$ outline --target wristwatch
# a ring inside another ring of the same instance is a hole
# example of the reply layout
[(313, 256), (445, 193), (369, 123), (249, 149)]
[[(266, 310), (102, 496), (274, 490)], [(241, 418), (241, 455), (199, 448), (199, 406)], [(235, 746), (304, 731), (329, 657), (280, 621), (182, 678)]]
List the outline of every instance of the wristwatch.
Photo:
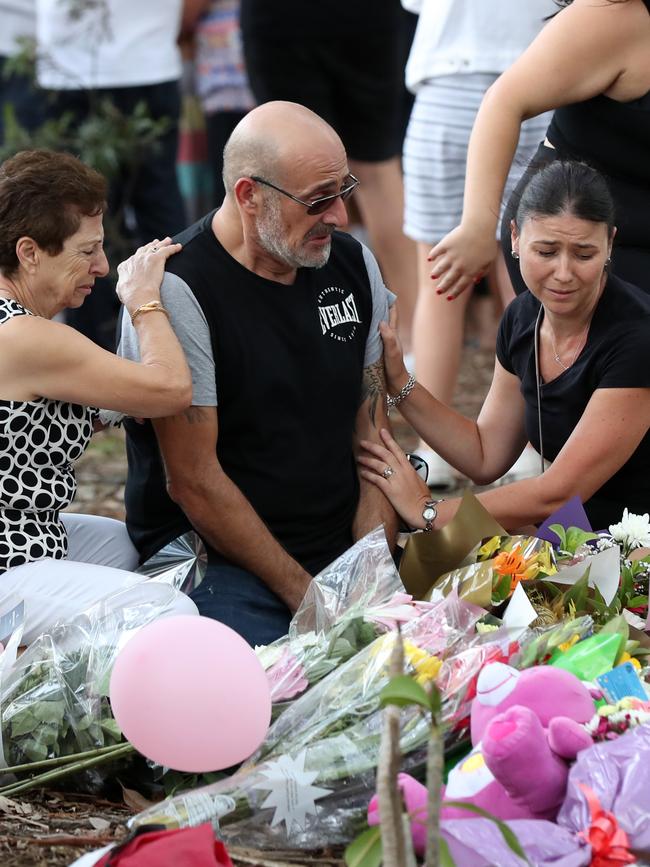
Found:
[(425, 502), (422, 514), (423, 520), (425, 521), (424, 532), (428, 532), (432, 530), (435, 521), (437, 516), (437, 504), (444, 501), (442, 498), (437, 500), (429, 500)]

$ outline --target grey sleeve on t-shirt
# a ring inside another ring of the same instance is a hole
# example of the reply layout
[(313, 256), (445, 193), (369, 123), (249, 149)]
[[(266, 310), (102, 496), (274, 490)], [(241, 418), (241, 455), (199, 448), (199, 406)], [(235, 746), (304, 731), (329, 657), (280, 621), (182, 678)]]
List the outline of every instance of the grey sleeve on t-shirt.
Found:
[(372, 295), (372, 305), (373, 311), (366, 346), (364, 362), (364, 367), (368, 367), (376, 362), (382, 357), (383, 349), (379, 327), (380, 321), (388, 321), (389, 309), (396, 302), (396, 295), (385, 286), (378, 264), (373, 254), (366, 246), (362, 244), (364, 260), (368, 274)]
[[(173, 274), (165, 273), (161, 289), (161, 300), (168, 312), (172, 326), (185, 353), (191, 371), (193, 392), (192, 406), (217, 406), (215, 367), (209, 328), (202, 310), (196, 298), (185, 281)], [(118, 354), (129, 359), (139, 361), (140, 355), (137, 335), (128, 315), (123, 315)]]
[[(199, 303), (186, 282), (174, 274), (165, 273), (161, 289), (161, 299), (170, 316), (170, 321), (185, 353), (191, 371), (193, 389), (192, 406), (218, 406), (215, 376), (215, 366), (209, 327)], [(365, 350), (364, 367), (370, 366), (382, 357), (382, 343), (378, 328), (379, 322), (388, 319), (388, 312), (397, 297), (385, 287), (376, 259), (368, 248), (362, 245), (364, 259), (371, 287), (373, 312)], [(140, 361), (140, 355), (137, 334), (128, 316), (123, 316), (118, 354), (131, 360)]]

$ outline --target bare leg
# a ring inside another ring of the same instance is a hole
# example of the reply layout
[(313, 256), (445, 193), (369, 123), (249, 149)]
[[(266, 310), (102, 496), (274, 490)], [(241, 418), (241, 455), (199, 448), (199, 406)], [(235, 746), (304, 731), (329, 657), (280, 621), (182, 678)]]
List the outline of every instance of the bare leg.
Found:
[(503, 253), (500, 248), (497, 256), (488, 275), (488, 281), (492, 291), (500, 300), (502, 309), (505, 309), (515, 296), (514, 291), (506, 265)]
[[(472, 292), (468, 291), (453, 301), (448, 301), (444, 295), (437, 295), (430, 274), (430, 264), (427, 259), (431, 245), (419, 242), (417, 257), (419, 279), (418, 284), (418, 295), (413, 328), (413, 337), (416, 373), (419, 381), (437, 398), (447, 404), (451, 403), (456, 385), (461, 361), (464, 337), (465, 314)], [(441, 458), (430, 450), (425, 442), (420, 441), (416, 450), (429, 462), (429, 483), (431, 487), (451, 487), (454, 483), (451, 467)]]
[(447, 404), (451, 403), (459, 371), (464, 335), (465, 312), (472, 293), (468, 291), (453, 301), (448, 301), (444, 295), (438, 295), (434, 289), (434, 284), (430, 277), (430, 264), (427, 259), (431, 244), (418, 243), (418, 296), (413, 329), (417, 376), (419, 381), (438, 399)]
[(349, 161), (351, 172), (357, 176), (361, 182), (356, 198), (373, 250), (379, 261), (386, 284), (398, 297), (398, 302), (400, 338), (406, 353), (412, 349), (412, 324), (417, 292), (417, 277), (415, 244), (402, 233), (402, 220), (404, 204), (403, 184), (400, 159), (396, 157), (383, 162)]

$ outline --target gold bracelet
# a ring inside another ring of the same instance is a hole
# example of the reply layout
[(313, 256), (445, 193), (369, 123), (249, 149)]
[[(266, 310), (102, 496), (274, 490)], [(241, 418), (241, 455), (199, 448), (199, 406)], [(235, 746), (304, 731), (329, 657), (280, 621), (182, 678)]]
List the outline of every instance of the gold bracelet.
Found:
[(158, 311), (164, 313), (169, 320), (169, 314), (167, 310), (160, 301), (151, 301), (141, 305), (135, 310), (131, 316), (132, 324), (140, 314), (145, 313)]

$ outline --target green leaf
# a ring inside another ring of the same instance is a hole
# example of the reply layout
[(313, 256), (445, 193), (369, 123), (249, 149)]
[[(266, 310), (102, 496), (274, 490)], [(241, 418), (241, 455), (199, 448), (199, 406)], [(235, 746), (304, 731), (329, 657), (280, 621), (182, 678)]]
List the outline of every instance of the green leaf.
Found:
[(643, 607), (648, 605), (648, 595), (639, 595), (633, 597), (629, 599), (626, 607), (630, 608), (634, 608)]
[(562, 525), (558, 524), (549, 525), (548, 529), (557, 535), (559, 539), (559, 547), (563, 550), (568, 550), (567, 547), (566, 533), (565, 529)]
[(104, 719), (101, 723), (101, 727), (105, 733), (116, 741), (120, 741), (122, 733), (117, 723), (114, 719)]
[(429, 711), (432, 711), (432, 700), (423, 687), (419, 684), (409, 675), (400, 675), (391, 679), (381, 691), (379, 696), (380, 704), (383, 707), (390, 704), (402, 707), (413, 705), (418, 705)]
[(467, 810), (490, 820), (497, 826), (506, 843), (513, 853), (520, 857), (528, 864), (530, 863), (516, 836), (509, 826), (485, 810), (473, 804), (463, 801), (450, 801), (444, 800), (441, 806)]
[(33, 714), (29, 708), (15, 714), (11, 719), (11, 733), (12, 737), (17, 737), (23, 735), (29, 734), (39, 727), (40, 722)]
[(46, 759), (48, 756), (48, 752), (47, 747), (43, 744), (36, 743), (35, 741), (28, 741), (23, 747), (23, 751), (27, 759), (31, 761), (40, 761)]
[(32, 710), (35, 717), (44, 723), (54, 723), (58, 725), (62, 722), (65, 712), (65, 703), (62, 699), (61, 701), (36, 701), (32, 706)]
[(376, 826), (368, 829), (360, 835), (345, 849), (344, 856), (344, 860), (347, 867), (381, 867), (383, 859), (380, 827)]
[(623, 639), (622, 643), (623, 647), (629, 638), (629, 626), (623, 615), (618, 615), (610, 620), (599, 630), (600, 634), (617, 634), (621, 635)]
[(588, 585), (590, 570), (588, 565), (585, 572), (577, 582), (565, 592), (563, 602), (565, 609), (569, 602), (573, 602), (577, 613), (586, 612), (586, 606), (588, 591)]
[(510, 594), (511, 576), (509, 575), (502, 575), (494, 581), (491, 600), (493, 605), (497, 605), (506, 600)]
[(599, 538), (598, 534), (580, 529), (576, 527), (570, 527), (566, 533), (566, 541), (563, 547), (571, 553), (574, 554), (579, 547), (587, 541)]
[(457, 867), (452, 857), (446, 840), (440, 834), (439, 841), (439, 867)]
[(43, 744), (49, 747), (53, 746), (57, 740), (59, 730), (57, 724), (42, 724), (36, 732), (34, 739), (36, 743)]
[(559, 587), (551, 581), (544, 581), (544, 592), (548, 594), (552, 599), (556, 598), (562, 595), (564, 591)]

